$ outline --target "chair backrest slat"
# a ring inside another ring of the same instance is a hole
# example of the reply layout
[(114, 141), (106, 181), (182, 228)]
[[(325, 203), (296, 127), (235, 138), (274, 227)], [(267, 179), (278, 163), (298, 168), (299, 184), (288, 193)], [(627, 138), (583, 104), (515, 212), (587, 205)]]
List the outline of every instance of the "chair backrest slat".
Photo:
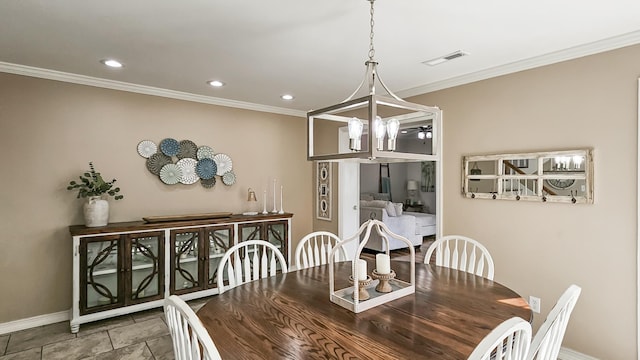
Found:
[(514, 317), (505, 321), (499, 325), (486, 336), (476, 347), (468, 358), (468, 360), (525, 360), (531, 344), (531, 338), (532, 332), (531, 325), (523, 319), (518, 317)]
[[(326, 231), (318, 231), (309, 234), (302, 238), (298, 244), (295, 251), (294, 260), (292, 265), (290, 271), (327, 264), (329, 261), (330, 254), (333, 248), (340, 240), (336, 235)], [(348, 259), (345, 249), (341, 246), (335, 255), (337, 261), (344, 261)]]
[[(220, 293), (244, 283), (253, 281), (257, 279), (275, 275), (278, 268), (285, 274), (287, 271), (287, 265), (283, 255), (277, 247), (273, 244), (263, 240), (247, 240), (229, 248), (222, 258), (218, 266), (217, 285)], [(224, 285), (225, 277), (225, 273), (227, 275), (228, 285)], [(239, 257), (243, 255), (242, 259)]]
[(570, 285), (560, 297), (537, 332), (532, 342), (531, 348), (526, 360), (546, 360), (557, 359), (568, 323), (571, 314), (576, 304), (581, 292), (581, 288), (576, 285)]
[(451, 267), (457, 269), (459, 268), (459, 258), (458, 243), (457, 238), (454, 243), (454, 250), (452, 255), (451, 256)]
[(316, 250), (314, 254), (316, 261), (316, 263), (322, 264), (326, 264), (327, 262), (325, 240), (324, 236), (320, 236), (320, 246), (318, 249), (316, 241)]
[(221, 360), (220, 355), (214, 343), (198, 317), (188, 305), (176, 295), (172, 295), (164, 300), (164, 311), (167, 325), (171, 336), (175, 360)]
[(493, 281), (494, 273), (494, 263), (488, 251), (482, 244), (475, 240), (464, 236), (456, 235), (448, 235), (436, 240), (428, 249), (425, 255), (424, 264), (430, 264), (432, 255), (435, 251), (435, 264), (441, 266), (463, 271), (488, 278)]

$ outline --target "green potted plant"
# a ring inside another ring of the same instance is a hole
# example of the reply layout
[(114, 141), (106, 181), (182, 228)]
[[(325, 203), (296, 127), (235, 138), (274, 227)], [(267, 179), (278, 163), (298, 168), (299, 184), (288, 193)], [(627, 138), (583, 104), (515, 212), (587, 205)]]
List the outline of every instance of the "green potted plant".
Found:
[(123, 195), (119, 194), (120, 188), (114, 186), (116, 179), (107, 182), (102, 177), (100, 173), (96, 171), (92, 162), (89, 162), (90, 170), (79, 176), (80, 182), (72, 180), (67, 187), (67, 190), (78, 190), (77, 198), (88, 198), (83, 207), (83, 211), (85, 219), (85, 226), (92, 227), (104, 226), (108, 224), (109, 214), (109, 205), (108, 200), (104, 199), (104, 195), (112, 196), (116, 200), (122, 199)]

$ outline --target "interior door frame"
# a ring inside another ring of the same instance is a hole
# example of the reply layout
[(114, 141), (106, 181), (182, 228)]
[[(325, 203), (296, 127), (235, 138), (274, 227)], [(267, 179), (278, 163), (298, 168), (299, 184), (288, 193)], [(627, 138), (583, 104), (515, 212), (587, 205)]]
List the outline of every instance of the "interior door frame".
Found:
[[(339, 239), (345, 239), (355, 234), (359, 228), (359, 206), (360, 178), (359, 163), (355, 162), (340, 161), (338, 165), (338, 216), (334, 217), (337, 219), (338, 235)], [(346, 152), (351, 151), (347, 148), (348, 140), (348, 131), (346, 127), (339, 128), (339, 152)], [(358, 243), (354, 241), (346, 244), (345, 249), (349, 258), (353, 259), (357, 250)]]

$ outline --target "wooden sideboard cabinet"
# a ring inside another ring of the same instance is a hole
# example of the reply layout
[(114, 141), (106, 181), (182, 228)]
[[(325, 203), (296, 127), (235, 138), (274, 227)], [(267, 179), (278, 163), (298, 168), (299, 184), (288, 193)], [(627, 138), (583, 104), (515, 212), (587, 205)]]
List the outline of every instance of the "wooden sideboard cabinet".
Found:
[(161, 222), (153, 223), (137, 222), (111, 223), (104, 227), (89, 228), (77, 224), (69, 228), (73, 241), (73, 300), (70, 326), (73, 333), (79, 332), (80, 324), (162, 306), (164, 298), (175, 294), (187, 300), (218, 294), (216, 281), (218, 264), (227, 249), (239, 242), (256, 239), (266, 240), (275, 244), (282, 252), (289, 264), (291, 257), (290, 241), (291, 237), (291, 220), (293, 213), (248, 216), (240, 215), (204, 220)]

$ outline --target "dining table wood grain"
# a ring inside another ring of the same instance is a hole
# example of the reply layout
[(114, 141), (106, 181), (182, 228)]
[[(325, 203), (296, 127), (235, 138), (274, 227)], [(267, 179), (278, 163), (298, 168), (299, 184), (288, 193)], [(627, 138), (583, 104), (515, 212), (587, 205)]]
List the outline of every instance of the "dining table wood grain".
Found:
[[(265, 278), (244, 284), (211, 298), (197, 313), (216, 345), (223, 359), (466, 359), (475, 347), (489, 332), (503, 321), (517, 315), (531, 322), (532, 312), (526, 301), (514, 291), (496, 282), (464, 272), (434, 265), (416, 264), (416, 293), (383, 304), (360, 313), (356, 313), (332, 303), (329, 296), (329, 265), (322, 265)], [(351, 262), (335, 263), (336, 289), (350, 286), (347, 280), (351, 272)], [(399, 279), (409, 279), (410, 262), (392, 261), (391, 266)], [(370, 261), (369, 268), (373, 269), (374, 264)]]

